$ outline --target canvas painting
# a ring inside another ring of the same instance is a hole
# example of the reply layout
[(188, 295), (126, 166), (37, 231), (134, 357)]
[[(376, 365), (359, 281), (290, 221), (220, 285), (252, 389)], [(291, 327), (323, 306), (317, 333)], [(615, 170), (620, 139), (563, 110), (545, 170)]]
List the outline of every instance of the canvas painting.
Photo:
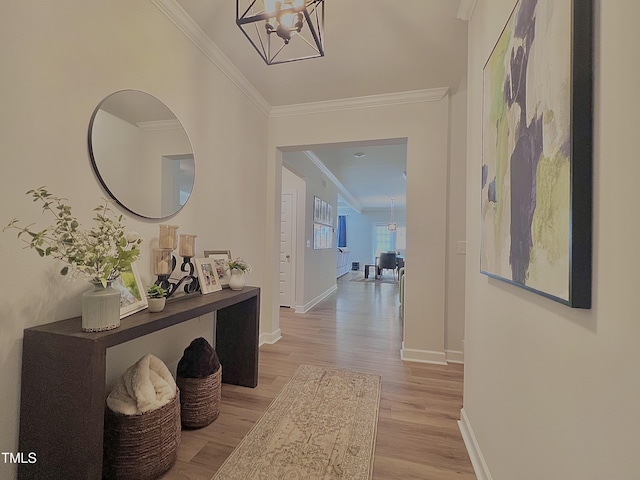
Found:
[(585, 308), (590, 307), (591, 269), (591, 90), (583, 87), (592, 85), (591, 72), (578, 62), (591, 65), (591, 16), (586, 3), (567, 0), (518, 0), (483, 70), (483, 152), (481, 200), (481, 272), (528, 289), (570, 306)]

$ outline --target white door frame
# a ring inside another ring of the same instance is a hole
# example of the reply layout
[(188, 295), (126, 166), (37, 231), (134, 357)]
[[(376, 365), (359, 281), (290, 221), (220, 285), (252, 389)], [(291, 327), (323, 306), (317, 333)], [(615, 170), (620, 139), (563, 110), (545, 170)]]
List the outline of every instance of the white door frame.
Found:
[(289, 293), (290, 303), (289, 307), (294, 309), (296, 302), (296, 275), (297, 253), (297, 191), (289, 188), (283, 188), (281, 195), (291, 195), (291, 210), (290, 221), (291, 239), (290, 237), (291, 245), (290, 268), (291, 272), (289, 286), (290, 291)]

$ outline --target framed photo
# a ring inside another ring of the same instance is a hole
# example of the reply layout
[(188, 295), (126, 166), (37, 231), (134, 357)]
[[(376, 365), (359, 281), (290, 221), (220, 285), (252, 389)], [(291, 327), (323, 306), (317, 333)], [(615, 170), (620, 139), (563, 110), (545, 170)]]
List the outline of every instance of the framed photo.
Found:
[(333, 228), (327, 225), (320, 224), (318, 223), (314, 223), (313, 247), (315, 250), (324, 249), (328, 249), (333, 248)]
[(321, 215), (321, 204), (322, 202), (320, 198), (316, 197), (314, 197), (314, 209), (313, 218), (315, 222), (320, 221)]
[(217, 274), (215, 260), (210, 258), (196, 258), (195, 261), (197, 273), (202, 294), (206, 294), (222, 290), (222, 288)]
[(148, 303), (144, 289), (135, 263), (133, 263), (130, 269), (123, 270), (118, 278), (112, 282), (112, 287), (120, 291), (121, 295), (120, 306), (120, 319), (142, 310), (148, 307)]
[(482, 154), (481, 186), (481, 273), (523, 288), (574, 308), (590, 308), (592, 281), (592, 184), (593, 34), (593, 2), (574, 0), (518, 0), (483, 69)]
[(214, 262), (219, 280), (223, 288), (228, 287), (229, 281), (229, 273), (226, 267), (226, 263), (232, 260), (231, 251), (229, 250), (204, 250), (204, 257), (215, 260)]

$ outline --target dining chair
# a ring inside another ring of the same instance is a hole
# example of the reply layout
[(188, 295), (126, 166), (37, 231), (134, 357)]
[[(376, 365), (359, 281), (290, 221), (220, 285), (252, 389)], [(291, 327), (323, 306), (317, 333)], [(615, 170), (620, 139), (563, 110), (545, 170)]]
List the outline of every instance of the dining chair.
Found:
[(383, 271), (388, 269), (392, 270), (394, 275), (394, 279), (396, 278), (397, 266), (396, 253), (392, 252), (387, 252), (385, 253), (380, 253), (380, 256), (378, 257), (377, 274), (382, 275)]

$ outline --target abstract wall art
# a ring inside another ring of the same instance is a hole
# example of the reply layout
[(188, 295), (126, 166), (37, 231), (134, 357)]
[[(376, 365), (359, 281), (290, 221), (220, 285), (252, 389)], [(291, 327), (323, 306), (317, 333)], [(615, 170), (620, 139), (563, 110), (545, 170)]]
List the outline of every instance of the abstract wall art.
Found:
[(592, 0), (518, 0), (483, 69), (481, 228), (481, 272), (575, 308), (591, 308), (592, 204), (592, 152), (593, 12)]

